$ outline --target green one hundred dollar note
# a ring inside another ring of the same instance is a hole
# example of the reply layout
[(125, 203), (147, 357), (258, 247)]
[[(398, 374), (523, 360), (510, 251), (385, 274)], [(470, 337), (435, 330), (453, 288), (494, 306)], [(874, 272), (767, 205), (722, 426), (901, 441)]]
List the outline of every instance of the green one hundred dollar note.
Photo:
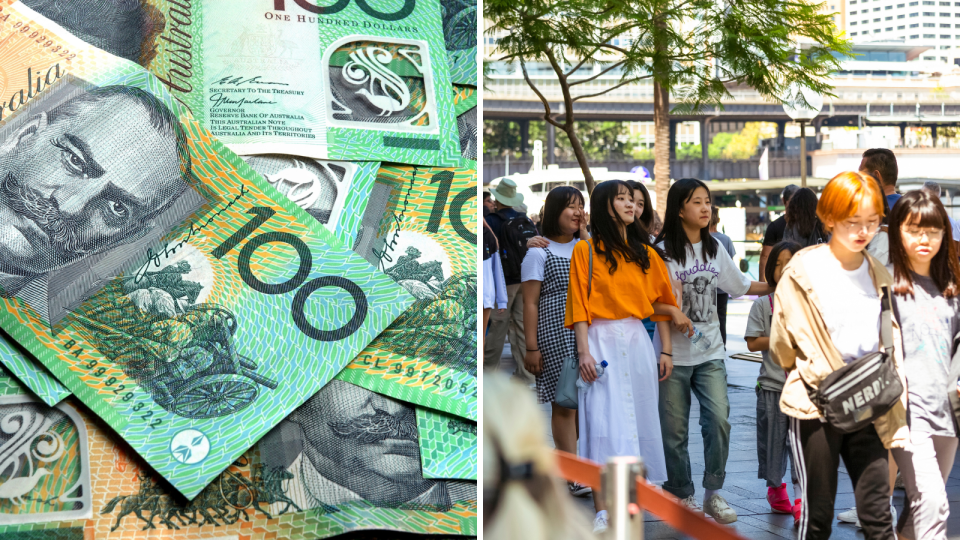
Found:
[(354, 244), (354, 250), (416, 297), (416, 302), (336, 377), (395, 398), (476, 420), (477, 366), (476, 350), (477, 244), (477, 224), (476, 169), (449, 169), (386, 165), (381, 167)]
[(419, 435), (420, 452), (423, 474), (427, 478), (450, 479), (466, 479), (477, 480), (477, 464), (478, 460), (477, 439), (477, 423), (427, 408), (417, 407), (416, 412)]
[[(244, 160), (270, 183), (333, 233), (342, 245), (351, 245), (370, 194), (380, 164), (376, 162), (344, 162), (315, 160), (296, 156), (274, 155), (246, 156)], [(7, 366), (35, 395), (48, 405), (53, 406), (70, 394), (69, 390), (27, 353), (23, 352), (0, 335), (0, 362)]]
[[(454, 99), (461, 152), (461, 156), (463, 160), (477, 161), (478, 147), (477, 88), (454, 85)], [(465, 165), (475, 167), (474, 163)]]
[(441, 0), (444, 39), (450, 68), (451, 80), (454, 84), (477, 86), (478, 77), (477, 48), (477, 0)]
[(342, 245), (351, 246), (376, 178), (380, 162), (354, 162), (317, 160), (295, 156), (274, 154), (269, 155), (243, 156), (246, 162), (284, 195), (307, 212), (338, 238)]
[(45, 369), (28, 353), (23, 350), (15, 341), (0, 334), (0, 363), (8, 369), (42, 401), (51, 406), (55, 405), (71, 394), (56, 378)]
[[(100, 0), (78, 0), (66, 3), (43, 0), (27, 0), (23, 3), (87, 42), (143, 65), (165, 83), (173, 96), (186, 106), (201, 125), (238, 154), (286, 154), (333, 160), (388, 161), (453, 167), (459, 154), (452, 104), (446, 89), (451, 85), (439, 0), (343, 0), (324, 7), (308, 0), (141, 0), (106, 8)], [(467, 40), (462, 23), (454, 23), (457, 44)]]
[(345, 247), (315, 219), (279, 192), (184, 111), (158, 79), (141, 67), (85, 45), (75, 50), (15, 6), (0, 8), (0, 58), (11, 59), (4, 67), (19, 72), (14, 59), (42, 72), (35, 84), (50, 83), (33, 96), (31, 78), (27, 100), (0, 124), (0, 325), (78, 398), (104, 420), (180, 492), (191, 498), (266, 432), (317, 391), (391, 323), (414, 300), (402, 288)]
[[(420, 475), (412, 407), (337, 380), (325, 387), (221, 473), (193, 500), (187, 501), (162, 481), (122, 440), (72, 397), (53, 408), (38, 401), (0, 367), (0, 422), (5, 426), (0, 475), (0, 537), (7, 539), (52, 538), (86, 540), (118, 538), (175, 538), (179, 540), (222, 538), (312, 540), (361, 529), (453, 536), (477, 534), (477, 482), (439, 481)], [(373, 423), (398, 427), (392, 435), (375, 428)], [(338, 460), (333, 468), (324, 457), (330, 455)], [(341, 473), (347, 470), (357, 474), (346, 477)]]

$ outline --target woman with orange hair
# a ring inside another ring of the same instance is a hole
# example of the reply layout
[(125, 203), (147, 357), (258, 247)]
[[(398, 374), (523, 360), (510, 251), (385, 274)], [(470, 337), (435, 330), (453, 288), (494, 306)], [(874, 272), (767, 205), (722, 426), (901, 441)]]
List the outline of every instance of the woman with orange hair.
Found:
[[(799, 539), (828, 539), (831, 532), (839, 462), (842, 458), (854, 486), (857, 511), (867, 540), (895, 539), (889, 500), (888, 448), (904, 447), (909, 438), (903, 398), (865, 427), (852, 432), (842, 431), (827, 421), (810, 398), (828, 375), (863, 356), (881, 350), (881, 296), (893, 286), (893, 278), (883, 265), (864, 250), (879, 228), (883, 217), (883, 196), (873, 178), (852, 171), (835, 176), (825, 187), (817, 207), (817, 216), (832, 235), (829, 243), (805, 248), (792, 257), (776, 288), (769, 354), (788, 372), (779, 404), (782, 412), (790, 418), (789, 439), (802, 490)], [(893, 320), (888, 341), (892, 341), (894, 366), (899, 370), (903, 360), (899, 326)]]

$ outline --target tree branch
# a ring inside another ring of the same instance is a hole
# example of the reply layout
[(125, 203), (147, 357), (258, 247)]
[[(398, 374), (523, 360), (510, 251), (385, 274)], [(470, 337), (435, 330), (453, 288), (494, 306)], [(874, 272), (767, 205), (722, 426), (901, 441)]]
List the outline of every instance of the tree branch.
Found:
[(566, 73), (567, 76), (571, 75), (583, 66), (585, 62), (592, 58), (595, 53), (602, 47), (598, 46), (593, 49), (590, 54), (584, 55), (581, 61), (576, 66)]
[(548, 100), (539, 90), (529, 77), (525, 63), (521, 57), (520, 62), (521, 68), (524, 78), (528, 85), (538, 97), (541, 101), (545, 109), (544, 117), (545, 121), (565, 131), (566, 126), (559, 123), (551, 117), (551, 108)]
[(571, 82), (569, 84), (570, 87), (592, 81), (600, 77), (608, 72), (625, 63), (625, 60), (620, 60), (622, 61), (616, 63), (596, 74), (588, 78)]
[(628, 84), (641, 80), (648, 79), (653, 77), (653, 74), (640, 77), (638, 77), (624, 81), (612, 87), (597, 93), (578, 96), (573, 98), (572, 101), (577, 101), (582, 99), (586, 99), (600, 96)]

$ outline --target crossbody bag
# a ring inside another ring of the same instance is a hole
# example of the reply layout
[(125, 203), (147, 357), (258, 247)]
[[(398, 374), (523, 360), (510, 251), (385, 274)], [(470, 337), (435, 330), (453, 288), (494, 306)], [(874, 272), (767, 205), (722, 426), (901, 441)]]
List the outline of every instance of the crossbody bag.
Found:
[(902, 396), (904, 389), (893, 359), (892, 313), (889, 287), (882, 287), (881, 304), (882, 308), (880, 333), (882, 350), (862, 356), (827, 376), (815, 391), (808, 386), (808, 392), (812, 401), (829, 424), (842, 433), (852, 433), (865, 427), (890, 410)]

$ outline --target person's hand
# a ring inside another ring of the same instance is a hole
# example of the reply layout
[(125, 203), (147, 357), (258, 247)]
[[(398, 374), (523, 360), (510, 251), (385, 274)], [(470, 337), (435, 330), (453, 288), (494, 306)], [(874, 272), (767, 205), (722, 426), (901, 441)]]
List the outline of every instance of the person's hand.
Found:
[(585, 382), (592, 383), (597, 379), (596, 366), (595, 360), (589, 352), (581, 352), (579, 355), (579, 363), (581, 376)]
[(539, 236), (535, 236), (527, 240), (527, 248), (545, 248), (549, 247), (549, 241), (545, 237)]
[(673, 312), (672, 321), (676, 329), (688, 337), (692, 337), (694, 333), (694, 328), (691, 320), (683, 312), (677, 309)]
[(580, 240), (586, 240), (589, 238), (589, 234), (587, 230), (588, 220), (585, 218), (580, 220), (579, 235)]
[(526, 351), (524, 358), (524, 363), (526, 370), (532, 374), (537, 375), (541, 374), (542, 370), (542, 354), (538, 351)]
[(506, 309), (504, 308), (498, 308), (497, 312), (501, 315), (506, 312)]
[(663, 353), (661, 353), (659, 360), (659, 374), (660, 376), (659, 381), (663, 381), (667, 379), (672, 373), (673, 367), (672, 357), (669, 356)]

